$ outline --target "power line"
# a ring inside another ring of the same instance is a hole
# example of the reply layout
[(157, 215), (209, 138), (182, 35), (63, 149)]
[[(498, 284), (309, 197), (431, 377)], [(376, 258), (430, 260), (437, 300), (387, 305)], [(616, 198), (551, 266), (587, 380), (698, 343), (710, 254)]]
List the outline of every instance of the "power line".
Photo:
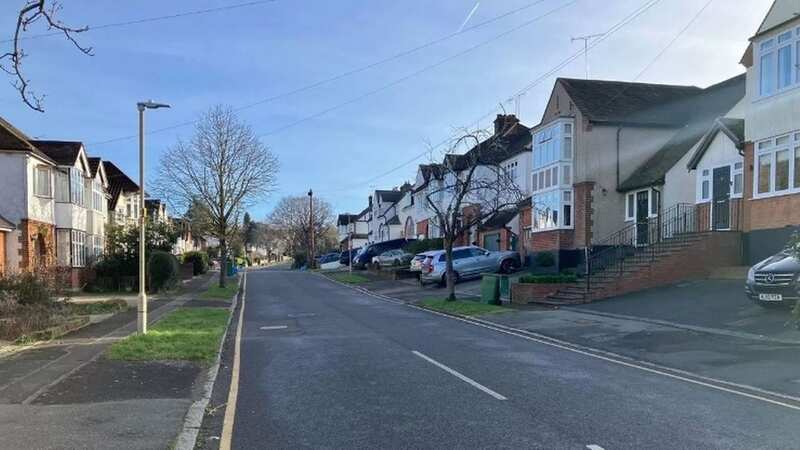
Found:
[[(447, 41), (453, 38), (491, 24), (540, 4), (548, 0), (536, 0), (474, 25), (467, 27), (460, 31), (452, 33), (376, 61), (300, 87), (235, 108), (234, 111), (240, 111), (286, 98), (366, 71), (413, 54)], [(164, 132), (196, 124), (199, 120), (192, 120), (148, 131), (148, 135)], [(96, 145), (112, 143), (137, 138), (138, 134), (121, 137), (92, 143), (86, 145)]]
[[(277, 0), (260, 0), (230, 5), (220, 7), (189, 11), (167, 15), (126, 21), (99, 25), (89, 27), (86, 32), (140, 24), (167, 20), (172, 19), (206, 14), (271, 3)], [(19, 40), (29, 40), (57, 36), (63, 36), (63, 32), (54, 32), (23, 36)], [(0, 40), (0, 43), (5, 43), (14, 42), (13, 38), (12, 39)]]
[[(633, 12), (614, 25), (593, 43), (585, 48), (583, 51), (576, 52), (547, 72), (533, 81), (517, 92), (511, 98), (518, 96), (523, 95), (545, 80), (580, 57), (586, 52), (593, 49), (602, 42), (630, 23), (657, 4), (661, 0), (649, 0)], [(401, 169), (450, 141), (453, 137), (449, 137), (430, 149), (417, 155), (410, 160), (368, 180), (360, 182), (353, 187), (323, 192), (337, 192), (346, 191), (374, 181)], [(479, 123), (488, 117), (496, 113), (499, 108), (496, 107), (473, 122)]]

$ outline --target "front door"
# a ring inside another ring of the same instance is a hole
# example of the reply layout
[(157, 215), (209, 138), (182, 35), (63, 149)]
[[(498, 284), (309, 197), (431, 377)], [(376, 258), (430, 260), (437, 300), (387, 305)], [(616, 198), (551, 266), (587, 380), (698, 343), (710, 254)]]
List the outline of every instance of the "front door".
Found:
[(730, 207), (731, 175), (730, 166), (713, 169), (712, 218), (712, 224), (713, 230), (725, 230), (730, 229)]
[(649, 244), (649, 222), (648, 218), (649, 214), (649, 191), (641, 191), (636, 194), (636, 221), (637, 225), (636, 230), (636, 244), (639, 246), (644, 246)]

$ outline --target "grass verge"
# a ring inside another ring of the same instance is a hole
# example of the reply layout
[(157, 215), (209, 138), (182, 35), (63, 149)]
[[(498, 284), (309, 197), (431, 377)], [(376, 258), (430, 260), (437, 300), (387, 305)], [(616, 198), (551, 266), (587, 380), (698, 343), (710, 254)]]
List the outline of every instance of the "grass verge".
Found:
[(112, 345), (107, 353), (111, 359), (141, 361), (155, 361), (184, 360), (210, 364), (216, 356), (220, 340), (225, 332), (230, 310), (221, 308), (187, 308), (177, 310), (165, 316), (145, 335), (134, 335)]
[(344, 272), (342, 273), (335, 273), (327, 275), (331, 278), (337, 281), (348, 284), (361, 284), (368, 283), (370, 280), (364, 276), (356, 274), (352, 274), (348, 272)]
[(443, 299), (426, 299), (419, 303), (419, 305), (430, 309), (442, 312), (467, 316), (474, 316), (488, 314), (496, 314), (511, 311), (510, 309), (501, 306), (485, 304), (476, 302), (461, 300), (450, 302)]
[(230, 300), (238, 293), (239, 287), (239, 280), (236, 278), (227, 280), (225, 288), (220, 288), (216, 283), (209, 288), (203, 293), (201, 294), (201, 298), (207, 300)]

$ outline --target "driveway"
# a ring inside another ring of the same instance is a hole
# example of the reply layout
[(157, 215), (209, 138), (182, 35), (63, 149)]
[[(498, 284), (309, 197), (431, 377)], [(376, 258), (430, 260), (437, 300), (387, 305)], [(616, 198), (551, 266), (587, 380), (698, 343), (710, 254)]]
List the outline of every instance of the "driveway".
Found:
[(780, 339), (800, 341), (800, 331), (786, 325), (790, 317), (789, 309), (764, 309), (750, 302), (743, 293), (743, 281), (733, 280), (701, 280), (647, 290), (589, 304), (569, 308), (580, 311), (639, 318), (713, 329), (719, 329)]

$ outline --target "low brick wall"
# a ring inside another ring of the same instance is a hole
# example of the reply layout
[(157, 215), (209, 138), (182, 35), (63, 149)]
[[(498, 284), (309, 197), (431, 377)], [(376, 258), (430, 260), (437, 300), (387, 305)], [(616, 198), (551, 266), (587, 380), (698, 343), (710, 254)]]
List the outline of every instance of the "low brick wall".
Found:
[(554, 294), (560, 289), (568, 285), (562, 283), (552, 284), (532, 284), (514, 283), (511, 287), (511, 302), (515, 304), (527, 304), (545, 300), (549, 296)]

